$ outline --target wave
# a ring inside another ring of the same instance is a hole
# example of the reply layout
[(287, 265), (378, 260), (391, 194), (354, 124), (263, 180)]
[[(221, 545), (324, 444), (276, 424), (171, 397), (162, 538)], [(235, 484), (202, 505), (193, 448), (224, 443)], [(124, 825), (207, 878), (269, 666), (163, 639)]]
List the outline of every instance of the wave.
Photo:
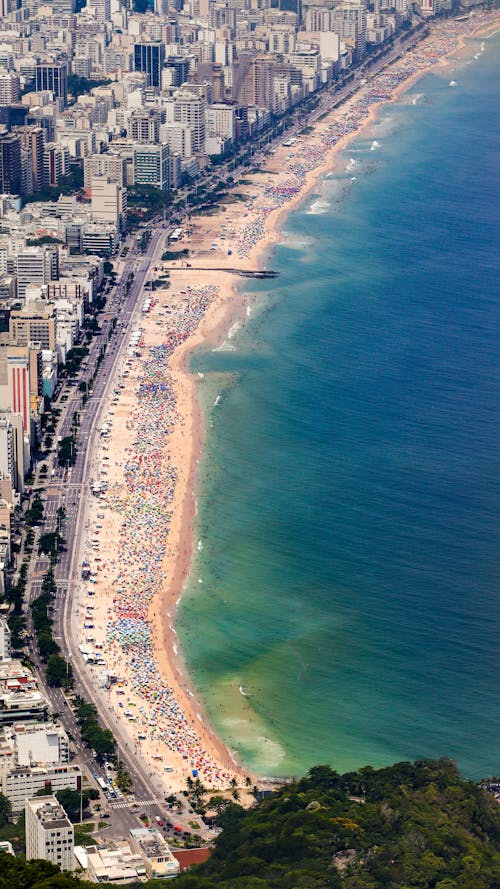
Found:
[(307, 212), (307, 215), (322, 215), (326, 213), (331, 206), (329, 202), (325, 201), (318, 200), (313, 203)]
[(241, 329), (242, 325), (240, 321), (233, 323), (228, 333), (228, 338), (229, 340), (233, 338), (236, 333)]

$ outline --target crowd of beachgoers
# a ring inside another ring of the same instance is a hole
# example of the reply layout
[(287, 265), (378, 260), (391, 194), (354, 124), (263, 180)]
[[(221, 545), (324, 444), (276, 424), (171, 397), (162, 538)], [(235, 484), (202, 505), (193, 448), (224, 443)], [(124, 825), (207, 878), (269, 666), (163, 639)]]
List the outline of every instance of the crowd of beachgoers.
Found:
[[(253, 210), (252, 218), (241, 233), (236, 252), (240, 258), (247, 258), (264, 236), (267, 218), (273, 211), (284, 206), (302, 191), (308, 174), (324, 164), (326, 154), (340, 142), (357, 133), (367, 120), (374, 105), (392, 100), (395, 94), (408, 80), (440, 63), (444, 57), (456, 48), (458, 40), (467, 33), (466, 24), (454, 20), (449, 20), (434, 27), (431, 38), (408, 52), (396, 62), (380, 72), (351, 98), (346, 103), (344, 112), (340, 112), (333, 120), (324, 125), (318, 124), (313, 141), (309, 138), (293, 140), (293, 147), (284, 162), (283, 169), (287, 176), (287, 181), (270, 184), (247, 205)], [(477, 25), (477, 21), (471, 20), (468, 30), (472, 31)]]
[[(124, 423), (126, 429), (134, 433), (124, 461), (117, 466), (106, 448), (96, 471), (98, 482), (107, 489), (100, 495), (99, 508), (119, 515), (118, 539), (96, 548), (95, 525), (85, 555), (93, 578), (97, 576), (96, 594), (101, 586), (111, 589), (105, 616), (105, 660), (108, 671), (119, 681), (123, 694), (123, 713), (130, 721), (133, 737), (146, 749), (154, 742), (161, 742), (165, 749), (182, 755), (188, 771), (195, 770), (210, 787), (227, 787), (231, 775), (215, 763), (203, 744), (194, 718), (183, 713), (172, 687), (166, 683), (155, 659), (150, 610), (153, 600), (161, 593), (171, 510), (177, 477), (176, 469), (168, 450), (168, 438), (175, 425), (181, 422), (169, 365), (173, 351), (194, 333), (217, 294), (217, 286), (209, 284), (203, 287), (189, 287), (162, 318), (162, 342), (149, 348), (142, 335), (124, 368), (137, 367), (135, 405)], [(107, 433), (111, 433), (116, 422), (114, 411), (110, 408), (105, 418)], [(128, 372), (124, 378), (123, 374), (116, 379), (117, 387), (129, 385)], [(114, 481), (116, 469), (121, 470)]]

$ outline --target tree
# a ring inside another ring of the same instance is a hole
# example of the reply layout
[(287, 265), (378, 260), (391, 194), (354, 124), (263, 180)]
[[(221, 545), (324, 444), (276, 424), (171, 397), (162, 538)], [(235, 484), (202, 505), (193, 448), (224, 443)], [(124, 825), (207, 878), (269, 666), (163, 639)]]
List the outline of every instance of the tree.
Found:
[(125, 768), (123, 762), (119, 761), (117, 765), (116, 779), (116, 783), (118, 787), (123, 793), (127, 793), (131, 790), (133, 782), (131, 777), (129, 773)]
[[(52, 637), (50, 630), (47, 630), (38, 634), (37, 638), (38, 646), (41, 658), (45, 660), (51, 657), (50, 656), (59, 654), (60, 650), (59, 646)], [(64, 679), (66, 675), (64, 672)]]
[(48, 657), (46, 676), (48, 684), (54, 687), (71, 687), (73, 683), (73, 674), (71, 665), (58, 654), (54, 653)]
[(0, 826), (7, 824), (11, 816), (12, 811), (12, 807), (10, 801), (4, 794), (0, 793)]
[(88, 806), (89, 799), (86, 791), (81, 792), (76, 790), (64, 789), (56, 792), (56, 797), (66, 812), (69, 818), (73, 822), (80, 822), (80, 812), (81, 804), (84, 811)]

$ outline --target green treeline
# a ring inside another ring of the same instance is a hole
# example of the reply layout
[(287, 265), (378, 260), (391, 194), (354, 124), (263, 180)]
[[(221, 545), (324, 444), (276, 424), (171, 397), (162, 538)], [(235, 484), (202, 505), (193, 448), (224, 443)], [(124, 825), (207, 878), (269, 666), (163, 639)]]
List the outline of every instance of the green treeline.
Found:
[(500, 886), (500, 805), (478, 786), (461, 779), (455, 766), (449, 759), (436, 762), (401, 763), (378, 771), (369, 767), (340, 776), (327, 766), (314, 767), (301, 781), (283, 787), (276, 796), (247, 811), (231, 803), (219, 820), (224, 829), (217, 841), (215, 851), (208, 863), (175, 881), (179, 889), (313, 889), (326, 886), (335, 889), (493, 889)]

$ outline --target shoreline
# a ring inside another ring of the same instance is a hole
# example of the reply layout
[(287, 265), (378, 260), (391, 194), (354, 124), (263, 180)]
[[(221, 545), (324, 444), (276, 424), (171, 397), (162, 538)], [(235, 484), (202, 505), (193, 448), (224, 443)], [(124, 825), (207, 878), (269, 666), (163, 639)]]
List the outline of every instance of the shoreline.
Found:
[[(131, 645), (116, 644), (107, 633), (102, 643), (107, 657), (111, 654), (110, 668), (125, 681), (109, 689), (109, 705), (118, 719), (123, 688), (127, 688), (128, 706), (150, 711), (143, 730), (129, 720), (128, 727), (136, 748), (166, 790), (181, 789), (193, 767), (200, 767), (201, 779), (217, 789), (226, 786), (234, 776), (240, 786), (247, 777), (260, 784), (264, 782), (239, 766), (228, 748), (214, 732), (191, 685), (175, 631), (175, 611), (192, 566), (199, 461), (206, 433), (197, 377), (189, 372), (189, 356), (201, 345), (219, 345), (234, 322), (243, 320), (248, 299), (238, 291), (232, 275), (212, 267), (262, 268), (274, 246), (281, 241), (284, 219), (298, 206), (339, 159), (344, 148), (377, 120), (379, 109), (405, 94), (424, 73), (454, 62), (451, 58), (480, 27), (477, 23), (473, 33), (458, 33), (462, 24), (452, 20), (440, 24), (414, 50), (378, 74), (339, 107), (314, 124), (312, 133), (298, 139), (293, 148), (279, 146), (259, 173), (249, 173), (250, 183), (232, 188), (245, 196), (240, 205), (222, 203), (214, 216), (194, 217), (192, 235), (184, 244), (197, 259), (196, 270), (168, 262), (169, 283), (174, 293), (166, 289), (143, 295), (157, 302), (142, 321), (141, 359), (129, 366), (128, 381), (107, 407), (124, 420), (126, 429), (111, 427), (108, 451), (116, 457), (113, 469), (100, 448), (100, 468), (109, 478), (112, 496), (91, 505), (89, 521), (106, 527), (102, 537), (110, 541), (123, 534), (123, 516), (126, 512), (124, 476), (129, 473), (130, 453), (137, 444), (137, 430), (141, 415), (138, 398), (129, 384), (133, 381), (140, 387), (151, 368), (145, 353), (160, 347), (168, 324), (165, 317), (179, 310), (179, 304), (204, 304), (195, 325), (160, 363), (168, 397), (173, 399), (174, 424), (168, 428), (168, 440), (159, 458), (162, 468), (173, 469), (173, 488), (168, 504), (168, 521), (159, 525), (165, 536), (162, 560), (154, 563), (162, 578), (140, 610), (137, 641)], [(132, 690), (135, 658), (140, 657), (141, 639), (169, 693), (168, 701), (176, 699), (183, 729), (194, 743), (186, 755), (170, 745), (151, 722), (151, 700), (147, 707), (139, 689)], [(118, 568), (111, 543), (107, 546), (98, 544), (103, 571), (98, 565), (95, 604), (99, 601), (100, 639), (107, 620), (115, 627), (119, 623), (117, 600), (133, 597), (135, 611), (138, 588), (117, 596)], [(453, 44), (440, 58), (425, 51), (439, 40), (439, 27)], [(404, 63), (416, 56), (422, 65), (395, 81)], [(168, 778), (157, 764), (160, 755), (172, 763)], [(116, 370), (116, 379), (123, 383), (124, 365)], [(347, 122), (353, 128), (339, 134), (339, 125)], [(218, 236), (219, 243), (215, 253), (208, 244)], [(232, 243), (233, 254), (228, 258), (226, 245)], [(135, 464), (134, 477), (145, 472)], [(84, 625), (81, 634), (83, 645), (87, 631)], [(376, 86), (378, 98), (369, 95)], [(208, 264), (199, 270), (200, 258)], [(138, 737), (146, 734), (147, 745)], [(82, 623), (88, 623), (88, 609)]]

